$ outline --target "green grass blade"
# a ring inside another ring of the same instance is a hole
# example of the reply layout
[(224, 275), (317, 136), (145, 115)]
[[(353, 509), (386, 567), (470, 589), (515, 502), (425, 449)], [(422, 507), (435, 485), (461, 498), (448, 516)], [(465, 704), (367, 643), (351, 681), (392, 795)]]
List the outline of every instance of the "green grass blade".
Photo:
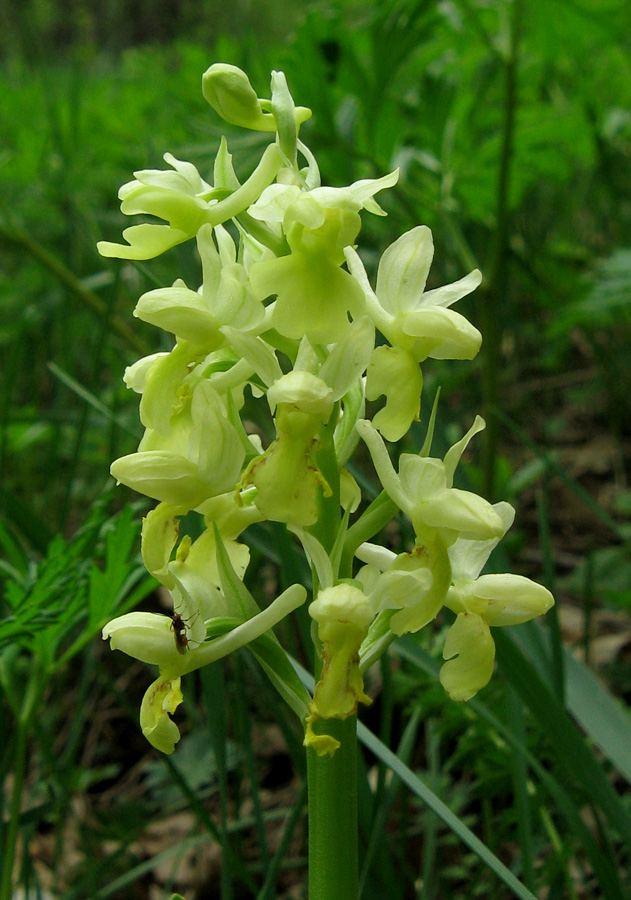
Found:
[(233, 850), (228, 831), (229, 810), (228, 805), (228, 776), (226, 752), (228, 720), (225, 699), (225, 685), (223, 661), (201, 668), (200, 677), (209, 738), (213, 751), (217, 769), (219, 788), (221, 827), (221, 842), (224, 852), (227, 847), (231, 852), (222, 854), (221, 877), (221, 900), (231, 900), (234, 896), (234, 877), (237, 872), (232, 870), (241, 868), (230, 865), (229, 861)]
[[(401, 786), (399, 779), (393, 778), (388, 786), (387, 790), (378, 807), (372, 826), (367, 849), (364, 857), (360, 880), (360, 897), (368, 897), (366, 890), (368, 876), (377, 851), (382, 843), (388, 820)], [(420, 710), (416, 709), (407, 724), (397, 750), (397, 756), (403, 761), (407, 762), (412, 755), (420, 723)]]
[(358, 735), (360, 742), (385, 763), (402, 782), (440, 818), (480, 860), (485, 865), (510, 889), (519, 900), (537, 900), (534, 896), (516, 877), (462, 821), (459, 817), (452, 812), (434, 792), (430, 790), (424, 782), (399, 760), (397, 756), (363, 725), (358, 723)]
[(4, 221), (0, 221), (0, 240), (7, 244), (13, 244), (24, 250), (45, 268), (73, 295), (100, 318), (109, 322), (109, 327), (128, 344), (143, 356), (149, 352), (145, 344), (128, 324), (117, 315), (110, 316), (107, 306), (103, 300), (91, 290), (87, 289), (80, 279), (56, 256), (34, 238), (31, 233), (20, 227), (15, 221), (8, 227)]
[[(206, 835), (202, 835), (186, 839), (171, 846), (165, 850), (129, 869), (126, 873), (100, 888), (92, 895), (91, 900), (105, 900), (110, 897), (119, 897), (123, 895), (124, 890), (144, 876), (171, 859), (186, 851), (202, 846), (208, 839)], [(65, 900), (81, 900), (83, 895), (77, 890), (65, 894)], [(105, 880), (107, 871), (111, 864), (111, 860), (105, 860), (100, 864), (103, 880)]]
[(524, 446), (528, 447), (541, 461), (549, 472), (559, 477), (599, 520), (604, 523), (616, 537), (626, 545), (628, 542), (628, 536), (620, 526), (598, 502), (591, 496), (587, 490), (568, 474), (566, 468), (542, 450), (515, 421), (504, 413), (496, 409), (493, 414), (512, 431)]
[[(528, 763), (526, 757), (514, 746), (511, 762), (511, 771), (517, 818), (517, 825), (524, 882), (528, 888), (534, 892), (536, 888), (534, 863), (533, 834), (531, 811), (528, 788)], [(508, 709), (510, 720), (510, 731), (515, 735), (516, 741), (523, 748), (526, 744), (526, 729), (523, 705), (513, 690), (509, 688), (507, 692)]]
[(306, 781), (302, 786), (293, 808), (289, 816), (276, 852), (267, 869), (264, 883), (257, 895), (256, 900), (274, 900), (274, 884), (282, 861), (288, 849), (298, 823), (305, 813), (306, 808), (307, 788)]
[(567, 690), (567, 705), (568, 709), (586, 732), (614, 764), (627, 781), (631, 784), (631, 718), (618, 702), (605, 689), (590, 670), (574, 659), (570, 653), (566, 652), (565, 663)]
[[(564, 651), (564, 660), (566, 691), (566, 708), (586, 732), (588, 736), (616, 766), (621, 775), (631, 784), (631, 718), (621, 705), (607, 690), (588, 667), (577, 660), (569, 651)], [(544, 629), (537, 623), (528, 623), (515, 631), (511, 636), (515, 643), (532, 661), (540, 676), (545, 680), (547, 676), (546, 659), (548, 651)]]
[[(548, 507), (548, 490), (538, 490), (537, 495), (537, 507), (539, 531), (539, 541), (543, 556), (543, 583), (554, 596), (556, 593), (556, 584), (549, 512)], [(561, 702), (565, 702), (565, 669), (563, 661), (563, 647), (561, 631), (559, 606), (555, 603), (548, 613), (546, 621), (550, 631), (551, 641), (551, 657), (553, 680), (558, 698)], [(548, 481), (546, 476), (544, 483)]]
[(106, 405), (101, 402), (97, 397), (63, 370), (55, 363), (49, 361), (48, 368), (55, 377), (96, 411), (108, 420), (114, 423), (124, 431), (138, 440), (142, 437), (140, 430), (132, 428), (123, 420), (113, 414)]
[(47, 548), (53, 539), (54, 534), (30, 504), (16, 495), (6, 487), (0, 484), (0, 508), (4, 519), (11, 524), (13, 531), (18, 530), (33, 549), (42, 554), (46, 553)]
[(257, 841), (262, 863), (265, 870), (269, 863), (269, 850), (264, 821), (263, 806), (257, 773), (257, 764), (252, 732), (250, 712), (246, 698), (246, 683), (244, 677), (244, 666), (242, 655), (234, 654), (234, 672), (237, 684), (235, 708), (235, 718), (238, 723), (240, 740), (240, 744), (243, 750), (244, 771), (249, 782)]
[(579, 781), (592, 800), (604, 813), (631, 850), (631, 815), (620, 799), (579, 731), (567, 714), (563, 706), (551, 691), (534, 666), (520, 651), (515, 641), (506, 633), (507, 629), (496, 629), (494, 633), (498, 662), (504, 674), (522, 700), (531, 710), (555, 747), (559, 764), (567, 770), (571, 777)]

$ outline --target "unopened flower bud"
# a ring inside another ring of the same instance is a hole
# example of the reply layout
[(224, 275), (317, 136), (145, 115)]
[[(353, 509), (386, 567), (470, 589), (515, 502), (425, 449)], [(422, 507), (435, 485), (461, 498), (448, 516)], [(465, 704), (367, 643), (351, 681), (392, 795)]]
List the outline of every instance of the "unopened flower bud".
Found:
[(238, 67), (227, 64), (218, 63), (213, 65), (207, 70), (202, 79), (202, 89), (205, 99), (225, 121), (231, 124), (256, 130), (273, 132), (277, 129), (273, 115), (263, 113), (259, 100), (246, 74)]

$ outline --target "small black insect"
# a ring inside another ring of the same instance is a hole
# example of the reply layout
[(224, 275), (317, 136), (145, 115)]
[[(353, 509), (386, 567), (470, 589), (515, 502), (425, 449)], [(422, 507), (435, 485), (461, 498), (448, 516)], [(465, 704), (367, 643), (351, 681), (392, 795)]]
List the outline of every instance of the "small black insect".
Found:
[(172, 616), (172, 622), (171, 626), (174, 632), (176, 648), (180, 654), (185, 654), (189, 648), (189, 643), (187, 631), (187, 625), (179, 613), (174, 613)]

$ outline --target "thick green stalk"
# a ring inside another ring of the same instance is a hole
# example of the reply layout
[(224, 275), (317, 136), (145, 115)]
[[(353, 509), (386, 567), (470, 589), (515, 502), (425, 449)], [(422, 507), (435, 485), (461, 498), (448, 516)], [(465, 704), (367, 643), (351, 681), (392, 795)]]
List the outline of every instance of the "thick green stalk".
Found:
[(351, 577), (354, 554), (360, 545), (370, 539), (395, 517), (398, 511), (398, 507), (388, 496), (384, 489), (354, 524), (348, 530), (345, 537), (340, 570), (341, 577)]
[(341, 743), (334, 756), (318, 756), (312, 748), (307, 749), (309, 851), (309, 900), (359, 900), (358, 877), (357, 767), (356, 715), (343, 720), (329, 719), (314, 723), (316, 734), (322, 728)]
[[(357, 721), (354, 715), (344, 720), (330, 718), (316, 720), (313, 724), (314, 733), (325, 733), (338, 741), (340, 746), (333, 755), (318, 756), (312, 747), (307, 748), (309, 856), (309, 900), (359, 900), (358, 875), (357, 768)], [(320, 430), (316, 462), (331, 490), (331, 496), (321, 496), (319, 520), (311, 530), (330, 554), (340, 525), (340, 498), (339, 467), (334, 444), (334, 424), (337, 418), (334, 412), (329, 423)], [(316, 644), (315, 672), (318, 679), (323, 664)]]

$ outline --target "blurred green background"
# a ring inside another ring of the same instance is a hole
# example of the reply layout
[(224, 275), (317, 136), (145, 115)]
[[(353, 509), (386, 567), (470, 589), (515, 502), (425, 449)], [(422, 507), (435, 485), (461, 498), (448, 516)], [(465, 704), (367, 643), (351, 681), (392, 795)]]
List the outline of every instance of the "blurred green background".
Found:
[[(488, 422), (485, 444), (463, 466), (463, 483), (519, 509), (503, 563), (548, 584), (560, 601), (549, 621), (499, 653), (499, 676), (481, 697), (510, 728), (510, 739), (482, 712), (448, 703), (434, 679), (441, 634), (419, 638), (375, 679), (371, 725), (433, 788), (539, 898), (629, 898), (631, 834), (629, 720), (619, 701), (631, 697), (631, 488), (631, 17), (627, 0), (386, 0), (382, 2), (257, 2), (0, 0), (0, 472), (0, 574), (4, 587), (0, 649), (0, 733), (11, 735), (3, 759), (6, 849), (12, 820), (20, 824), (15, 876), (28, 897), (156, 897), (175, 885), (192, 897), (302, 897), (304, 883), (303, 798), (298, 736), (273, 724), (254, 673), (241, 658), (190, 687), (188, 734), (173, 762), (156, 762), (137, 735), (134, 716), (149, 673), (101, 647), (96, 637), (104, 617), (134, 601), (157, 602), (137, 560), (140, 499), (112, 486), (108, 463), (138, 445), (137, 398), (122, 385), (123, 368), (144, 354), (167, 348), (163, 337), (130, 316), (140, 293), (180, 277), (199, 284), (198, 264), (188, 243), (145, 265), (100, 259), (96, 240), (117, 240), (125, 222), (115, 192), (139, 168), (162, 168), (164, 151), (193, 162), (207, 178), (223, 129), (201, 95), (201, 75), (213, 61), (231, 62), (245, 69), (260, 96), (268, 95), (270, 69), (284, 70), (296, 102), (314, 110), (301, 135), (318, 158), (324, 183), (339, 185), (401, 168), (400, 184), (382, 200), (388, 219), (365, 218), (360, 248), (371, 276), (386, 245), (419, 222), (432, 227), (437, 251), (429, 287), (456, 280), (478, 265), (485, 282), (461, 309), (484, 334), (484, 348), (476, 362), (426, 365), (423, 428), (437, 387), (442, 389), (436, 449), (445, 449), (481, 411)], [(380, 762), (368, 756), (362, 825), (364, 898), (513, 897), (414, 796), (404, 799)], [(274, 532), (262, 530), (252, 537), (252, 590), (290, 583), (300, 563)], [(240, 177), (253, 167), (266, 139), (230, 131), (227, 136)], [(32, 667), (38, 668), (37, 721), (18, 728)], [(231, 699), (230, 714), (215, 711), (217, 691)], [(565, 657), (570, 649), (593, 668), (571, 668)], [(304, 651), (299, 635), (286, 635), (299, 658)], [(15, 816), (16, 781), (24, 799)]]

